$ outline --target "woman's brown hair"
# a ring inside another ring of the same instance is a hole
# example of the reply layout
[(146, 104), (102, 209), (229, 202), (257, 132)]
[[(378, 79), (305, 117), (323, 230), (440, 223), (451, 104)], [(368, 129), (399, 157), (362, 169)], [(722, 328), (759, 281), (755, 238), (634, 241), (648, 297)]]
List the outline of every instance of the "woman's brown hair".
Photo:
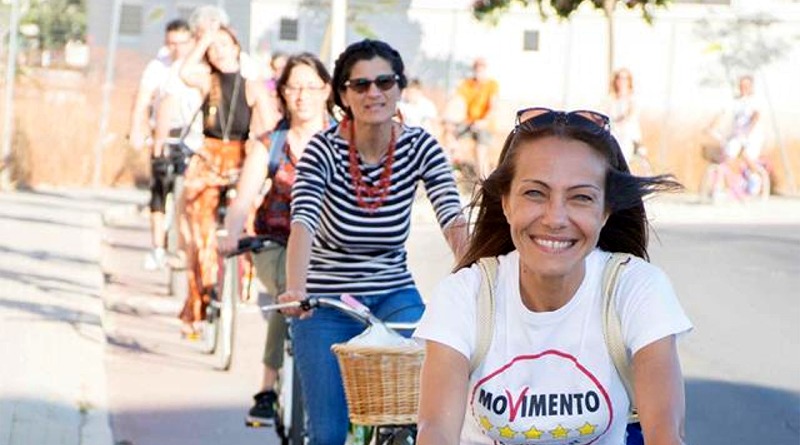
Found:
[(582, 141), (603, 154), (608, 163), (605, 184), (605, 206), (610, 216), (601, 230), (597, 246), (605, 251), (629, 253), (647, 260), (648, 225), (643, 198), (656, 192), (677, 190), (683, 187), (669, 175), (642, 177), (632, 175), (618, 143), (608, 131), (597, 128), (596, 132), (581, 126), (573, 126), (557, 119), (551, 125), (534, 125), (524, 122), (516, 127), (507, 137), (502, 150), (498, 167), (484, 180), (473, 198), (469, 207), (473, 210), (477, 209), (477, 214), (467, 250), (457, 263), (454, 270), (469, 266), (481, 258), (506, 254), (515, 249), (511, 236), (510, 227), (502, 209), (502, 197), (508, 194), (515, 174), (519, 148), (529, 142), (551, 136)]
[[(209, 111), (205, 117), (205, 128), (212, 128), (216, 123), (216, 113), (221, 112), (220, 107), (222, 100), (222, 96), (220, 74), (220, 70), (209, 60), (208, 49), (204, 55), (204, 60), (211, 70), (210, 76), (210, 85), (207, 102)], [(226, 26), (220, 26), (219, 31), (224, 32), (230, 36), (234, 44), (237, 48), (237, 58), (241, 50), (241, 46), (235, 32), (230, 28)]]

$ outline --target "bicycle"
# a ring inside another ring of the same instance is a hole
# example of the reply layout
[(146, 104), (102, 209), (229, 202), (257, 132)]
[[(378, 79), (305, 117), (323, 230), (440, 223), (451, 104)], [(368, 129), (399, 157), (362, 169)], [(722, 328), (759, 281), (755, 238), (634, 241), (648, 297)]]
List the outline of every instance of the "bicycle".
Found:
[(459, 131), (458, 124), (454, 122), (443, 120), (441, 139), (443, 147), (450, 160), (453, 170), (454, 176), (458, 185), (460, 193), (471, 197), (476, 185), (480, 180), (477, 163), (475, 156), (477, 145), (476, 141), (468, 135), (468, 131)]
[[(304, 413), (301, 401), (301, 389), (297, 372), (294, 365), (291, 343), (291, 336), (287, 336), (284, 351), (284, 363), (279, 373), (277, 418), (275, 423), (276, 431), (283, 445), (301, 445), (305, 440)], [(353, 415), (353, 397), (348, 393), (348, 403), (352, 428), (352, 444), (394, 445), (414, 444), (416, 440), (416, 425), (415, 421), (416, 407), (413, 408), (414, 422), (391, 423), (378, 421), (359, 424), (359, 418)], [(417, 323), (402, 323), (384, 322), (373, 315), (368, 308), (350, 296), (342, 296), (341, 300), (323, 297), (310, 297), (300, 301), (260, 306), (261, 311), (279, 310), (298, 307), (306, 311), (321, 307), (334, 308), (362, 322), (367, 326), (382, 326), (394, 331), (415, 329)], [(347, 372), (343, 368), (343, 377), (347, 394)], [(421, 367), (421, 348), (416, 358)], [(406, 374), (418, 379), (418, 367), (416, 373)], [(340, 366), (344, 363), (339, 356)], [(415, 390), (418, 395), (418, 381)]]
[[(217, 261), (217, 283), (212, 289), (211, 298), (206, 309), (205, 318), (201, 329), (202, 347), (204, 352), (216, 355), (217, 359), (216, 368), (223, 371), (229, 370), (232, 363), (233, 353), (235, 321), (238, 301), (242, 295), (242, 290), (241, 286), (244, 273), (241, 259), (236, 252), (223, 255), (219, 255)], [(219, 199), (215, 213), (215, 217), (218, 229), (215, 235), (219, 237), (224, 235), (224, 221), (228, 206), (235, 197), (236, 189), (235, 185), (238, 178), (239, 170), (234, 170), (224, 175), (219, 175), (226, 178), (219, 186)]]
[(165, 243), (167, 255), (167, 264), (169, 268), (169, 277), (168, 287), (171, 295), (178, 296), (185, 294), (185, 280), (183, 273), (185, 266), (185, 261), (179, 241), (180, 233), (179, 227), (181, 203), (181, 197), (183, 190), (184, 173), (189, 159), (194, 153), (181, 139), (173, 139), (176, 135), (171, 132), (169, 141), (165, 145), (167, 152), (166, 157), (170, 159), (168, 173), (172, 186), (166, 197), (164, 224), (165, 224)]
[(729, 158), (725, 153), (725, 149), (719, 137), (715, 137), (713, 141), (703, 144), (701, 148), (701, 154), (708, 163), (704, 171), (698, 188), (701, 201), (713, 203), (720, 197), (727, 194), (741, 201), (746, 197), (756, 197), (763, 200), (768, 199), (771, 192), (771, 181), (769, 173), (764, 162), (760, 161), (754, 162), (746, 162), (740, 159)]

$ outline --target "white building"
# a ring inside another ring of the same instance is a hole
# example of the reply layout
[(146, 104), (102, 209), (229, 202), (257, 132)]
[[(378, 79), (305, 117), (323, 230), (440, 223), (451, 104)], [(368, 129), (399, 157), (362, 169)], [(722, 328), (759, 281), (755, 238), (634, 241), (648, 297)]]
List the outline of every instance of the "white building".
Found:
[[(795, 179), (800, 171), (800, 126), (791, 124), (800, 118), (800, 90), (797, 86), (800, 68), (800, 0), (675, 0), (668, 9), (653, 9), (654, 24), (645, 24), (639, 11), (619, 7), (615, 16), (615, 67), (628, 67), (634, 74), (637, 94), (643, 108), (645, 142), (651, 149), (651, 157), (662, 170), (675, 172), (692, 189), (702, 167), (697, 144), (703, 127), (734, 92), (732, 83), (726, 80), (719, 59), (720, 51), (728, 51), (728, 40), (699, 37), (699, 29), (726, 28), (735, 38), (771, 47), (784, 40), (787, 48), (781, 57), (755, 72), (757, 90), (771, 106), (768, 115), (770, 133), (767, 154), (781, 171), (781, 165), (793, 165)], [(506, 124), (500, 134), (511, 128), (515, 109), (535, 105), (569, 109), (598, 107), (608, 90), (606, 21), (601, 12), (587, 5), (566, 22), (553, 17), (543, 21), (535, 8), (511, 10), (494, 26), (476, 22), (468, 8), (472, 0), (349, 0), (348, 5), (347, 44), (369, 36), (385, 40), (402, 52), (409, 76), (419, 77), (441, 105), (461, 77), (467, 75), (473, 57), (482, 56), (488, 60), (490, 73), (500, 82), (500, 120)], [(331, 0), (251, 0), (250, 52), (266, 56), (272, 51), (309, 51), (320, 54), (324, 61)], [(737, 17), (751, 17), (758, 13), (772, 18), (775, 22), (759, 31), (734, 24)], [(779, 182), (787, 183), (791, 176), (783, 172)], [(781, 158), (779, 147), (784, 147), (788, 163)]]

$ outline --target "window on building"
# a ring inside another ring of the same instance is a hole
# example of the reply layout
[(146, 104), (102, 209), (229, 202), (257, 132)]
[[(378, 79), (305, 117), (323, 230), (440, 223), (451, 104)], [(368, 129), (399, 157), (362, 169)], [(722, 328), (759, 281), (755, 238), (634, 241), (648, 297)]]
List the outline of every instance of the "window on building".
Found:
[(141, 4), (122, 3), (119, 32), (120, 35), (133, 36), (140, 36), (143, 28), (143, 8)]
[(523, 36), (523, 51), (539, 51), (539, 30), (525, 30)]
[(298, 21), (297, 19), (285, 18), (281, 18), (280, 22), (279, 35), (279, 39), (283, 41), (298, 41), (299, 36)]

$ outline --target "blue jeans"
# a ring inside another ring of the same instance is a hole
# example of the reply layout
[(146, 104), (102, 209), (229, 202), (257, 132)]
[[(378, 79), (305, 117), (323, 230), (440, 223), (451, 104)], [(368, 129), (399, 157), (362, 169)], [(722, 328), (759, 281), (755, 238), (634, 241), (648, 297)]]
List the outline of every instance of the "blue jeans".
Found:
[[(318, 308), (310, 318), (304, 320), (291, 319), (290, 326), (295, 356), (295, 364), (298, 370), (303, 393), (303, 401), (308, 418), (309, 445), (336, 445), (345, 443), (349, 424), (348, 411), (339, 366), (334, 354), (330, 349), (333, 344), (345, 342), (364, 331), (365, 327), (362, 323), (335, 309), (329, 308)], [(385, 293), (356, 297), (380, 319), (386, 321), (415, 321), (420, 318), (424, 309), (420, 294), (416, 288), (404, 288)], [(411, 331), (402, 333), (407, 337), (411, 335)]]

